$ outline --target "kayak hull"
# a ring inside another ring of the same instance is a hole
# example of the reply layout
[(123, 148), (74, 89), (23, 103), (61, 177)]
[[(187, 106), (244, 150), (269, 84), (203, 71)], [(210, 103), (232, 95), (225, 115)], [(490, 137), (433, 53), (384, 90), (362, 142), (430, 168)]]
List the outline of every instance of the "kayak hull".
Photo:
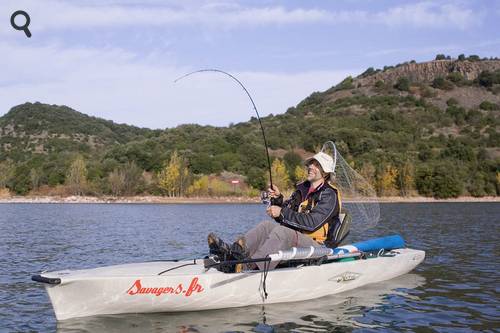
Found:
[(409, 272), (425, 259), (425, 251), (410, 249), (399, 249), (393, 252), (394, 256), (381, 256), (369, 259), (334, 262), (320, 265), (285, 268), (269, 271), (265, 280), (265, 288), (268, 294), (265, 299), (262, 281), (265, 276), (259, 271), (226, 274), (213, 269), (205, 270), (203, 260), (180, 261), (176, 262), (166, 261), (121, 265), (74, 271), (45, 272), (38, 276), (43, 281), (52, 304), (57, 320), (64, 320), (72, 318), (108, 314), (166, 312), (193, 311), (238, 307), (250, 305), (302, 301), (342, 292), (369, 284), (391, 279)]

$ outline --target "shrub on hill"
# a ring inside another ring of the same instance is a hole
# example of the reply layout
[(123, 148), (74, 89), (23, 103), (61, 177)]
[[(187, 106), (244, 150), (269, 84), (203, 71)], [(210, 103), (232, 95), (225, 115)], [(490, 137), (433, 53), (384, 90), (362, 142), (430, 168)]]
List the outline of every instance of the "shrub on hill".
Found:
[(335, 87), (334, 91), (353, 89), (354, 87), (354, 83), (353, 85), (354, 79), (350, 76), (349, 76), (346, 78), (336, 86)]
[(406, 77), (400, 77), (394, 87), (395, 88), (401, 91), (409, 91), (410, 87), (410, 82), (408, 78)]
[(435, 60), (449, 60), (452, 58), (449, 55), (447, 56), (443, 54), (437, 54), (435, 58)]
[(477, 79), (477, 81), (481, 87), (482, 86), (489, 88), (493, 86), (495, 84), (500, 84), (500, 70), (498, 70), (494, 72), (486, 71), (482, 71), (479, 75)]
[(453, 72), (449, 74), (448, 73), (447, 79), (457, 85), (463, 85), (465, 82), (466, 81), (463, 75), (459, 72)]
[(479, 106), (480, 109), (489, 111), (494, 110), (500, 110), (500, 106), (498, 104), (491, 102), (487, 101), (483, 101)]
[(361, 74), (359, 75), (362, 77), (366, 77), (374, 74), (380, 71), (378, 68), (376, 71), (373, 67), (370, 67)]
[(455, 87), (454, 86), (451, 82), (447, 80), (442, 77), (438, 77), (434, 79), (432, 83), (432, 87), (443, 90), (451, 90)]

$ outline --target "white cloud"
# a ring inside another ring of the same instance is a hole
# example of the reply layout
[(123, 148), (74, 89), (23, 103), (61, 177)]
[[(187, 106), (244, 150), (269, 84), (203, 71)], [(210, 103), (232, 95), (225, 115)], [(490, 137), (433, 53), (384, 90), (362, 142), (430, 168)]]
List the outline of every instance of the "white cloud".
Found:
[(39, 1), (26, 0), (8, 3), (1, 3), (0, 12), (10, 13), (20, 7), (26, 8), (34, 21), (36, 17), (36, 26), (33, 22), (33, 29), (43, 30), (52, 29), (74, 29), (119, 26), (160, 26), (185, 25), (196, 26), (201, 25), (220, 28), (299, 23), (315, 23), (329, 20), (329, 15), (325, 10), (311, 9), (288, 9), (281, 7), (246, 7), (235, 5), (216, 5), (212, 3), (194, 5), (184, 4), (184, 7), (159, 5), (132, 6), (120, 4), (80, 5), (74, 3), (51, 0)]
[(309, 24), (373, 24), (389, 26), (408, 26), (421, 28), (432, 27), (446, 28), (447, 27), (464, 29), (469, 26), (480, 23), (483, 13), (451, 3), (439, 3), (423, 2), (393, 7), (373, 12), (361, 10), (351, 10), (331, 11), (313, 8), (286, 8), (282, 6), (245, 6), (233, 3), (221, 3), (185, 2), (175, 5), (170, 2), (150, 2), (140, 5), (123, 2), (89, 2), (82, 4), (52, 0), (20, 0), (0, 3), (0, 13), (7, 14), (22, 7), (26, 9), (32, 18), (32, 29), (36, 32), (59, 29), (87, 29), (131, 26), (135, 27), (144, 26), (158, 27), (169, 26), (201, 26), (219, 29), (228, 29), (274, 25)]
[(457, 27), (461, 29), (465, 29), (469, 26), (479, 23), (479, 19), (482, 14), (466, 8), (460, 7), (454, 4), (424, 2), (406, 5), (391, 8), (386, 11), (378, 13), (374, 16), (375, 21), (392, 26), (408, 25), (418, 27)]
[[(63, 49), (57, 45), (42, 47), (29, 47), (3, 42), (0, 46), (0, 54), (13, 54), (8, 60), (8, 71), (0, 77), (0, 114), (7, 112), (12, 106), (29, 101), (70, 106), (84, 113), (120, 122), (153, 128), (171, 127), (184, 123), (222, 125), (247, 120), (254, 115), (251, 105), (243, 91), (234, 82), (218, 74), (202, 74), (191, 77), (174, 84), (174, 79), (192, 70), (192, 68), (179, 68), (156, 61), (157, 57), (141, 58), (119, 49)], [(253, 96), (261, 115), (282, 113), (314, 91), (327, 89), (348, 75), (357, 74), (359, 70), (333, 71), (304, 72), (291, 74), (285, 73), (246, 72), (234, 73), (245, 85)]]

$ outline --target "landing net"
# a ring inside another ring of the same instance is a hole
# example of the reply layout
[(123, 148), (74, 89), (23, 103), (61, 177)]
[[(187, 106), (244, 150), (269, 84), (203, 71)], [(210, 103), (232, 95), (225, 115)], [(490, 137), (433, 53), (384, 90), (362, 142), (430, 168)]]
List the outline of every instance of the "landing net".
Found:
[(330, 155), (334, 161), (334, 173), (331, 177), (330, 182), (340, 191), (342, 202), (342, 209), (344, 213), (350, 214), (352, 218), (351, 227), (351, 231), (362, 231), (374, 227), (378, 222), (380, 218), (380, 209), (376, 193), (372, 185), (363, 177), (353, 169), (341, 155), (332, 141), (328, 141), (323, 146), (321, 150), (322, 152)]

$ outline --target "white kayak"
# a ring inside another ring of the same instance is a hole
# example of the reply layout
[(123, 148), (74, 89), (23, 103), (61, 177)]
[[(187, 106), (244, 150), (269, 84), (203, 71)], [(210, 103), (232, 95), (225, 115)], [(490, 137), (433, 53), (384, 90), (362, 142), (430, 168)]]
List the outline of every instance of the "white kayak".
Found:
[[(82, 318), (76, 318), (57, 322), (57, 332), (104, 332), (108, 333), (143, 332), (196, 332), (201, 333), (266, 331), (257, 329), (260, 323), (275, 327), (275, 331), (284, 331), (283, 327), (288, 327), (291, 332), (330, 332), (335, 329), (340, 332), (339, 325), (345, 331), (366, 327), (359, 319), (359, 309), (383, 308), (394, 300), (393, 296), (399, 299), (406, 299), (411, 298), (412, 290), (423, 286), (426, 282), (425, 278), (417, 274), (409, 273), (389, 280), (371, 284), (341, 293), (310, 300), (292, 303), (279, 303), (254, 306), (191, 312), (152, 313), (142, 314), (122, 314), (91, 316)], [(294, 324), (290, 329), (289, 322)], [(335, 325), (332, 329), (332, 320)]]
[[(425, 256), (425, 251), (403, 248), (393, 249), (384, 255), (359, 256), (362, 252), (355, 246), (345, 246), (328, 258), (338, 258), (319, 265), (303, 265), (274, 269), (265, 274), (261, 271), (246, 271), (239, 273), (223, 273), (214, 268), (207, 268), (203, 259), (184, 261), (161, 261), (120, 265), (81, 270), (67, 270), (43, 273), (32, 277), (34, 281), (43, 282), (53, 306), (57, 320), (65, 320), (71, 318), (107, 314), (192, 311), (238, 307), (250, 305), (302, 301), (342, 292), (369, 284), (394, 278), (409, 272), (422, 262)], [(343, 256), (352, 258), (339, 260)], [(263, 293), (267, 290), (267, 298)]]

